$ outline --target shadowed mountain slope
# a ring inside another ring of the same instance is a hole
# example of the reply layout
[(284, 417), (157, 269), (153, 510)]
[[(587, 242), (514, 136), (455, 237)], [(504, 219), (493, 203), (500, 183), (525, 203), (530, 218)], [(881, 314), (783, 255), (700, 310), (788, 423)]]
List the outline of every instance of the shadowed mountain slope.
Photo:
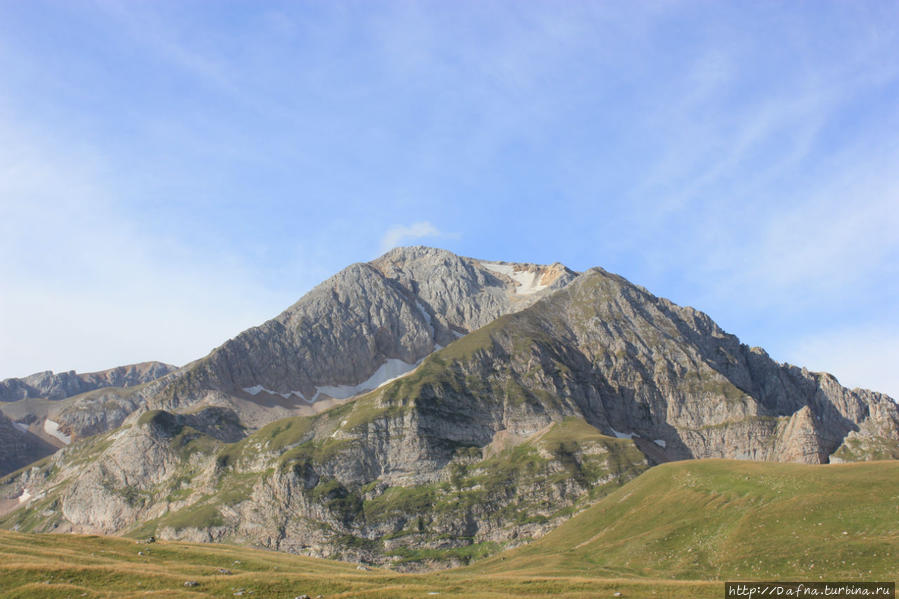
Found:
[(29, 432), (27, 427), (12, 421), (0, 413), (0, 476), (18, 469), (47, 456), (56, 451), (57, 447)]

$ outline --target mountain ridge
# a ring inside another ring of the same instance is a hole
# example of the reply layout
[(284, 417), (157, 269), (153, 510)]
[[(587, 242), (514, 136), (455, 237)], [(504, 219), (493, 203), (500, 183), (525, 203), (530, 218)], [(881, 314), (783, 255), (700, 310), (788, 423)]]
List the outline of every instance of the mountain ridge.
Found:
[(139, 385), (158, 378), (176, 370), (177, 366), (155, 361), (149, 361), (84, 373), (78, 373), (74, 370), (64, 371), (56, 373), (50, 370), (38, 372), (24, 377), (14, 377), (0, 381), (0, 402), (12, 402), (30, 398), (44, 398), (55, 401), (104, 387), (126, 387)]

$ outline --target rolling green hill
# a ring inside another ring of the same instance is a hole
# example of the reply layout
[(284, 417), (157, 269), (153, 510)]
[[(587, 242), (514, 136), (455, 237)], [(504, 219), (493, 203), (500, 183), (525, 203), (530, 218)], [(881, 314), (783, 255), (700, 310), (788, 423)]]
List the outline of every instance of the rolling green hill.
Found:
[(724, 580), (744, 578), (764, 580), (897, 580), (899, 574), (899, 464), (894, 461), (830, 465), (778, 464), (721, 460), (673, 462), (652, 468), (534, 543), (472, 565), (473, 573), (514, 572), (518, 574)]

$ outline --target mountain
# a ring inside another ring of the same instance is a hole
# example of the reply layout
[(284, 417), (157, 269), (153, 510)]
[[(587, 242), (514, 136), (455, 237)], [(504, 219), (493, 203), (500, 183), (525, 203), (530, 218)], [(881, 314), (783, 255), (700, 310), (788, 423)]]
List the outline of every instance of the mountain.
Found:
[(235, 410), (247, 424), (258, 426), (290, 414), (312, 414), (365, 391), (412, 370), (425, 356), (502, 315), (525, 308), (574, 279), (576, 274), (560, 264), (546, 266), (479, 261), (434, 248), (416, 247), (395, 249), (373, 262), (354, 264), (324, 282), (274, 319), (246, 331), (212, 351), (208, 356), (189, 365), (162, 390), (147, 400), (149, 408), (176, 409), (199, 405), (223, 405)]
[(30, 398), (44, 398), (55, 401), (104, 387), (131, 387), (157, 379), (175, 370), (175, 366), (159, 362), (146, 362), (95, 372), (78, 374), (74, 371), (55, 373), (48, 371), (36, 373), (23, 378), (11, 378), (0, 381), (0, 402), (12, 402)]
[(175, 366), (157, 362), (145, 362), (96, 372), (79, 374), (73, 371), (58, 373), (47, 371), (20, 378), (12, 378), (0, 381), (0, 475), (7, 473), (49, 454), (76, 439), (119, 426), (127, 415), (140, 405), (135, 395), (149, 383), (177, 370)]
[(409, 569), (456, 564), (537, 538), (653, 465), (673, 460), (719, 457), (766, 461), (817, 463), (885, 457), (899, 448), (899, 411), (890, 397), (870, 391), (844, 388), (832, 376), (773, 362), (763, 350), (743, 345), (704, 314), (660, 298), (599, 267), (579, 274), (559, 264), (544, 266), (481, 261), (421, 247), (394, 250), (370, 263), (353, 265), (320, 285), (275, 319), (238, 335), (200, 360), (148, 384), (133, 395), (133, 412), (119, 427), (63, 449), (48, 460), (0, 480), (0, 493), (22, 505), (1, 519), (1, 525), (17, 529), (118, 533), (200, 541), (228, 541), (319, 556), (349, 559)]
[(438, 353), (447, 365), (427, 381), (436, 396), (478, 400), (464, 411), (467, 431), (476, 430), (496, 417), (496, 398), (505, 396), (541, 405), (533, 409), (541, 421), (575, 414), (606, 434), (633, 439), (651, 461), (715, 457), (773, 461), (826, 462), (851, 432), (895, 447), (899, 432), (896, 403), (884, 394), (842, 387), (833, 376), (773, 362), (763, 350), (742, 345), (736, 337), (721, 330), (708, 316), (689, 307), (680, 307), (603, 270), (591, 269), (557, 292), (524, 311), (502, 317)]
[[(417, 247), (395, 249), (374, 261), (352, 265), (321, 284), (272, 320), (244, 332), (213, 350), (209, 355), (180, 369), (159, 364), (140, 379), (112, 378), (122, 368), (86, 375), (41, 373), (22, 379), (10, 379), (0, 384), (0, 396), (13, 400), (30, 400), (30, 404), (1, 404), (0, 409), (15, 420), (43, 419), (51, 411), (55, 423), (71, 437), (80, 438), (114, 429), (134, 410), (152, 408), (183, 410), (210, 405), (231, 408), (248, 427), (256, 428), (289, 415), (312, 415), (411, 370), (429, 353), (503, 315), (526, 307), (574, 279), (576, 274), (560, 264), (545, 266), (474, 260), (433, 248)], [(50, 404), (44, 397), (56, 401), (66, 397), (65, 404)], [(112, 387), (95, 384), (106, 379)]]

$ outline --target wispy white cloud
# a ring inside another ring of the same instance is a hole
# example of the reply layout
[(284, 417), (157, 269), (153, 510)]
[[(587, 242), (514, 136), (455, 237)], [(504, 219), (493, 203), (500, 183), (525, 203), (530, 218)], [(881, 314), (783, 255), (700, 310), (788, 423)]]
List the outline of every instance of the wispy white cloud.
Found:
[(115, 20), (118, 26), (133, 40), (151, 48), (155, 55), (201, 79), (208, 84), (216, 86), (232, 94), (237, 94), (239, 90), (230, 77), (228, 65), (222, 60), (214, 57), (208, 52), (198, 52), (182, 39), (191, 39), (188, 31), (191, 23), (182, 20), (162, 22), (156, 11), (143, 9), (130, 3), (122, 3), (115, 0), (109, 0), (96, 4), (104, 13)]
[(747, 310), (775, 309), (785, 314), (801, 312), (812, 307), (837, 306), (846, 301), (855, 301), (879, 287), (894, 291), (888, 278), (897, 269), (894, 263), (899, 254), (899, 239), (894, 233), (899, 227), (899, 183), (887, 167), (899, 158), (899, 151), (882, 148), (882, 155), (866, 163), (850, 151), (834, 160), (841, 167), (813, 182), (800, 192), (780, 192), (781, 201), (748, 220), (754, 225), (751, 231), (739, 237), (738, 243), (724, 241), (716, 245), (713, 231), (705, 235), (709, 251), (700, 264), (715, 284), (707, 286), (712, 301), (733, 301)]
[(746, 275), (757, 279), (766, 278), (774, 287), (801, 286), (804, 291), (852, 293), (852, 284), (881, 270), (885, 259), (899, 251), (899, 240), (895, 235), (899, 222), (899, 182), (887, 179), (865, 183), (839, 184), (822, 191), (816, 203), (807, 202), (785, 211), (761, 230), (757, 246), (762, 271), (750, 270)]
[[(899, 79), (899, 65), (877, 59), (886, 53), (883, 44), (860, 44), (856, 51), (826, 63), (807, 60), (792, 79), (781, 81), (763, 94), (734, 95), (742, 81), (737, 66), (755, 51), (730, 40), (715, 49), (698, 55), (683, 80), (672, 84), (680, 93), (672, 93), (673, 100), (647, 113), (637, 125), (658, 138), (660, 149), (644, 177), (629, 194), (641, 209), (627, 212), (633, 243), (648, 258), (648, 269), (659, 273), (684, 269), (684, 259), (689, 256), (691, 272), (710, 305), (724, 301), (756, 310), (761, 300), (768, 307), (790, 311), (826, 300), (822, 293), (851, 293), (855, 283), (883, 271), (886, 258), (899, 250), (899, 239), (889, 233), (897, 225), (897, 181), (889, 165), (899, 157), (899, 147), (887, 136), (877, 139), (868, 132), (850, 130), (842, 123), (855, 118), (858, 104)], [(895, 128), (899, 115), (894, 109), (880, 125), (886, 129)], [(653, 242), (665, 238), (667, 248)], [(822, 143), (822, 136), (840, 137)]]
[(47, 369), (89, 371), (137, 361), (160, 360), (180, 364), (195, 359), (237, 332), (273, 316), (296, 297), (282, 297), (260, 285), (251, 268), (236, 255), (206, 256), (178, 241), (150, 233), (118, 203), (112, 176), (100, 156), (68, 151), (53, 140), (5, 119), (0, 111), (0, 150), (0, 279), (5, 282), (0, 298), (0, 379)]
[(451, 237), (452, 235), (442, 232), (428, 221), (422, 221), (407, 225), (395, 225), (391, 227), (385, 232), (380, 241), (380, 250), (382, 253), (390, 249), (418, 239), (429, 238)]

